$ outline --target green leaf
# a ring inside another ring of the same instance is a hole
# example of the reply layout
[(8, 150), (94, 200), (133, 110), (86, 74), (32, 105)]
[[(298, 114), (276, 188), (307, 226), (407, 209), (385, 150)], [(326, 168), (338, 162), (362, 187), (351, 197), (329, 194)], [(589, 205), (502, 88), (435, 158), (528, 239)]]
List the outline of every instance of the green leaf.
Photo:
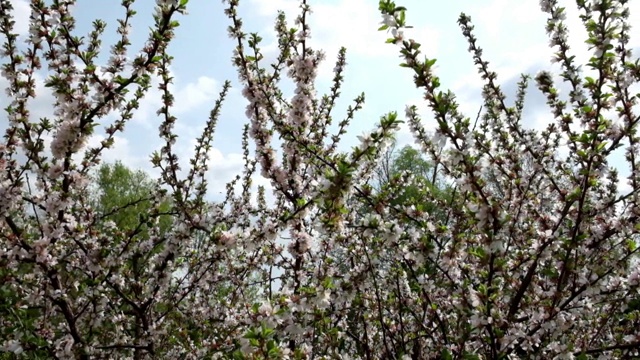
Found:
[(244, 336), (244, 338), (249, 339), (258, 339), (260, 338), (260, 334), (256, 332), (252, 329), (250, 329)]
[(635, 251), (637, 247), (637, 245), (635, 241), (631, 239), (628, 239), (627, 242), (627, 249), (631, 252)]
[(441, 358), (443, 360), (453, 360), (453, 356), (452, 355), (447, 348), (442, 351)]
[(267, 345), (267, 350), (271, 351), (271, 350), (276, 348), (276, 345), (274, 340), (269, 340), (266, 345)]

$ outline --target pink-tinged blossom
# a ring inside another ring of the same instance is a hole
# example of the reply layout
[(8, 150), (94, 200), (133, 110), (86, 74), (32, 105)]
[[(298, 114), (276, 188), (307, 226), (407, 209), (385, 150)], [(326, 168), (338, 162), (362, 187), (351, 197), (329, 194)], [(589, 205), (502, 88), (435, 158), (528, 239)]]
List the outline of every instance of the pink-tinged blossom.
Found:
[(11, 352), (19, 356), (22, 352), (23, 354), (23, 349), (19, 342), (14, 340), (10, 340), (6, 341), (3, 347), (3, 350), (6, 351)]
[(51, 143), (51, 151), (55, 159), (61, 159), (66, 156), (67, 153), (75, 153), (82, 149), (85, 145), (87, 140), (87, 136), (81, 133), (80, 125), (80, 121), (76, 119), (77, 120), (69, 120), (63, 121)]
[(381, 23), (382, 24), (387, 26), (392, 27), (396, 26), (397, 23), (396, 23), (394, 15), (388, 14), (383, 14), (383, 19)]
[(221, 245), (229, 248), (233, 247), (237, 240), (236, 235), (229, 231), (223, 231), (220, 235), (219, 240)]

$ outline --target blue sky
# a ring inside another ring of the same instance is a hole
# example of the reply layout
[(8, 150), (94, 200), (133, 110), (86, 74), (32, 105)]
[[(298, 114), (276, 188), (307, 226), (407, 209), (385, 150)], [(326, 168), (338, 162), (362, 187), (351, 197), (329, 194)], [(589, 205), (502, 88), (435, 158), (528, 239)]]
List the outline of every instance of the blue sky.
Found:
[[(437, 75), (441, 78), (444, 88), (450, 88), (457, 94), (462, 109), (469, 117), (474, 117), (480, 105), (480, 79), (476, 72), (464, 38), (456, 22), (461, 11), (471, 16), (479, 43), (511, 100), (520, 72), (533, 74), (542, 69), (558, 69), (549, 63), (551, 54), (544, 28), (546, 17), (535, 0), (466, 0), (450, 1), (396, 0), (397, 4), (408, 7), (408, 24), (415, 26), (405, 34), (423, 44), (423, 52), (429, 57), (438, 59)], [(181, 25), (170, 49), (175, 58), (172, 68), (175, 80), (176, 107), (173, 112), (178, 116), (178, 150), (185, 168), (193, 148), (193, 140), (200, 132), (225, 80), (232, 80), (233, 88), (223, 108), (211, 154), (210, 195), (215, 198), (217, 193), (224, 191), (224, 184), (241, 171), (242, 163), (240, 142), (246, 102), (241, 96), (236, 71), (231, 65), (232, 40), (227, 37), (226, 29), (230, 22), (224, 15), (222, 1), (190, 0), (188, 16), (179, 18)], [(322, 93), (328, 89), (337, 52), (342, 45), (347, 48), (347, 65), (341, 100), (335, 113), (341, 118), (348, 104), (363, 90), (366, 95), (365, 107), (355, 118), (343, 143), (344, 150), (355, 144), (356, 136), (372, 128), (384, 112), (397, 111), (403, 116), (405, 104), (416, 104), (421, 110), (427, 127), (432, 128), (434, 124), (418, 90), (414, 89), (410, 71), (399, 67), (398, 48), (384, 43), (387, 34), (377, 31), (381, 18), (377, 12), (377, 0), (308, 0), (314, 12), (311, 16), (312, 48), (326, 50), (327, 59), (320, 71), (318, 90)], [(126, 165), (151, 171), (148, 155), (161, 146), (157, 133), (159, 121), (154, 114), (160, 104), (158, 92), (152, 91), (124, 132), (118, 136), (115, 147), (104, 155), (106, 161), (122, 160)], [(291, 24), (298, 12), (298, 0), (240, 0), (240, 14), (245, 24), (245, 31), (257, 31), (265, 38), (263, 46), (267, 55), (274, 53), (273, 23), (278, 10), (286, 11)], [(108, 46), (114, 43), (116, 22), (124, 13), (117, 0), (79, 0), (73, 12), (78, 22), (77, 35), (87, 34), (92, 21), (98, 17), (108, 23), (103, 50), (108, 56)], [(155, 0), (137, 0), (135, 7), (138, 13), (133, 22), (131, 55), (135, 55), (146, 38)], [(534, 86), (530, 86), (525, 121), (527, 126), (541, 128), (550, 120), (544, 99)], [(568, 9), (568, 22), (575, 53), (581, 62), (588, 58), (584, 32), (572, 1), (564, 1)], [(28, 30), (29, 9), (27, 0), (13, 0), (18, 32), (25, 34)], [(38, 87), (39, 99), (31, 104), (34, 116), (46, 116), (50, 111), (51, 97), (44, 88)], [(640, 2), (631, 2), (632, 24), (640, 24)], [(403, 128), (398, 137), (402, 144), (413, 142), (408, 130)], [(631, 44), (638, 48), (640, 37), (634, 37)], [(91, 142), (98, 143), (100, 135), (96, 135)], [(41, 72), (40, 85), (46, 74)]]

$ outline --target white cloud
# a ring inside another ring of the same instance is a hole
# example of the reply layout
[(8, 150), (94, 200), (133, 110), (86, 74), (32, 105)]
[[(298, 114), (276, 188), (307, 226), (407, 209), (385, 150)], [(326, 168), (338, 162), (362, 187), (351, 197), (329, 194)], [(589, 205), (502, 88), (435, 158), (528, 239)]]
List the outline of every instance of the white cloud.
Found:
[[(536, 1), (517, 2), (504, 0), (492, 0), (452, 5), (442, 3), (434, 12), (456, 6), (472, 16), (479, 45), (485, 49), (485, 60), (491, 61), (490, 68), (498, 73), (500, 81), (516, 78), (519, 73), (540, 66), (548, 69), (551, 54), (544, 28), (546, 15), (540, 11)], [(374, 0), (324, 0), (311, 2), (313, 12), (310, 16), (312, 38), (310, 42), (314, 48), (326, 50), (327, 58), (320, 72), (321, 77), (327, 76), (334, 65), (336, 53), (341, 46), (347, 47), (349, 64), (346, 75), (365, 74), (356, 86), (361, 89), (376, 91), (375, 81), (366, 77), (378, 66), (370, 64), (384, 58), (384, 71), (407, 74), (408, 70), (396, 68), (398, 51), (384, 42), (388, 34), (376, 31), (381, 20)], [(191, 139), (199, 134), (198, 128), (207, 117), (200, 116), (200, 112), (208, 112), (217, 98), (221, 85), (212, 77), (201, 76), (192, 82), (181, 82), (179, 71), (171, 88), (175, 96), (175, 106), (171, 112), (181, 117), (175, 126), (181, 137), (175, 147), (180, 151), (181, 163), (186, 170), (194, 143)], [(140, 142), (146, 148), (159, 141), (155, 130), (161, 120), (156, 118), (155, 112), (161, 105), (161, 95), (155, 86), (143, 101), (126, 133), (118, 135), (114, 148), (105, 153), (105, 161), (122, 160), (129, 166), (136, 167), (146, 166), (150, 169), (147, 154), (139, 155)], [(452, 73), (452, 89), (457, 94), (461, 112), (474, 119), (479, 107), (482, 82), (475, 69), (470, 70), (470, 56), (464, 58), (439, 59), (440, 69), (435, 72), (446, 82), (448, 72)], [(441, 57), (449, 48), (465, 49), (466, 45), (459, 32), (454, 34), (432, 27), (433, 22), (424, 20), (420, 11), (413, 10), (417, 1), (410, 5), (409, 21), (416, 29), (407, 29), (405, 34), (423, 44), (422, 51), (429, 57)], [(224, 185), (242, 171), (243, 161), (240, 153), (225, 153), (217, 148), (210, 150), (211, 169), (207, 175), (211, 182), (210, 194), (225, 190)], [(260, 31), (268, 43), (277, 10), (282, 9), (287, 13), (290, 27), (299, 12), (299, 0), (248, 0), (240, 6), (249, 6), (252, 13), (264, 17), (269, 27)], [(584, 43), (584, 30), (574, 5), (566, 1), (568, 22), (573, 55), (577, 54), (579, 64), (587, 59), (589, 54)], [(436, 124), (426, 102), (407, 90), (415, 91), (408, 82), (406, 88), (397, 90), (404, 96), (399, 102), (418, 105), (425, 127), (431, 131)], [(38, 98), (29, 104), (34, 120), (43, 116), (51, 116), (51, 98), (47, 88), (43, 94), (43, 79), (38, 81)], [(29, 4), (24, 0), (12, 0), (18, 32), (26, 34), (28, 30)], [(396, 104), (403, 108), (370, 102), (366, 104), (376, 116), (390, 108), (397, 108), (400, 117), (404, 119), (404, 104)], [(551, 119), (547, 107), (534, 114), (536, 128), (541, 128)], [(154, 130), (137, 139), (129, 130), (136, 125), (145, 124)], [(631, 24), (640, 24), (640, 3), (631, 2)], [(398, 134), (400, 142), (414, 142), (405, 123)], [(256, 176), (255, 184), (268, 184), (268, 180)], [(272, 44), (264, 49), (265, 55), (276, 48)], [(95, 135), (89, 142), (98, 143), (102, 135)], [(632, 37), (633, 44), (639, 44), (640, 38)], [(536, 86), (531, 86), (530, 92), (537, 92)], [(221, 49), (225, 54), (232, 49)], [(466, 63), (469, 68), (459, 66)]]
[[(209, 161), (207, 162), (209, 169), (205, 175), (208, 185), (208, 196), (219, 200), (226, 197), (226, 185), (230, 182), (238, 175), (242, 175), (244, 164), (243, 155), (239, 153), (224, 153), (218, 148), (212, 147), (208, 152)], [(195, 156), (195, 147), (197, 143), (196, 139), (191, 139), (187, 142), (181, 142), (176, 145), (176, 152), (180, 159), (180, 165), (182, 169), (182, 177), (186, 175), (191, 166), (189, 161)], [(270, 181), (260, 175), (260, 169), (258, 164), (256, 172), (252, 178), (251, 195), (252, 193), (252, 201), (255, 205), (257, 198), (257, 186), (264, 186), (266, 190), (266, 198), (268, 203), (273, 204), (274, 198)], [(242, 190), (242, 179), (236, 183), (234, 189), (237, 195), (241, 194)]]
[[(146, 156), (143, 156), (139, 154), (136, 155), (131, 146), (129, 139), (116, 135), (114, 138), (114, 143), (112, 147), (103, 151), (101, 159), (103, 163), (111, 163), (119, 161), (126, 166), (135, 169), (140, 169), (147, 170), (146, 168), (151, 166)], [(90, 136), (87, 142), (87, 148), (91, 148), (99, 146), (101, 141), (103, 141), (106, 137), (100, 134)], [(76, 154), (75, 160), (80, 161), (83, 157), (85, 153)]]
[[(318, 47), (329, 50), (333, 49), (337, 50), (340, 46), (344, 46), (353, 54), (372, 57), (377, 56), (396, 56), (394, 51), (389, 51), (389, 45), (384, 42), (390, 36), (384, 32), (375, 31), (380, 27), (381, 18), (376, 7), (368, 0), (343, 0), (334, 4), (318, 3), (312, 7), (313, 11), (311, 19), (313, 41), (318, 43)], [(412, 29), (405, 29), (406, 37), (429, 38), (428, 42), (424, 44), (428, 49), (423, 51), (435, 53), (439, 34), (437, 30), (428, 28), (425, 24)]]
[(208, 103), (213, 107), (214, 102), (217, 98), (219, 89), (218, 83), (215, 79), (205, 76), (200, 76), (196, 82), (189, 83), (181, 89), (177, 89), (175, 105), (175, 111), (178, 113), (185, 113), (192, 109)]
[[(319, 70), (319, 77), (331, 76), (335, 61), (335, 57), (341, 47), (346, 47), (348, 63), (354, 56), (380, 59), (385, 58), (393, 59), (397, 57), (397, 52), (389, 49), (390, 45), (384, 42), (391, 35), (377, 30), (380, 26), (381, 17), (374, 2), (370, 0), (340, 0), (328, 2), (317, 2), (311, 4), (312, 13), (309, 18), (309, 25), (311, 29), (311, 38), (310, 45), (315, 49), (322, 49), (327, 55), (327, 59), (321, 66)], [(250, 0), (259, 15), (272, 18), (281, 10), (285, 12), (290, 23), (297, 17), (300, 11), (297, 0), (278, 0), (274, 1)], [(417, 25), (413, 28), (404, 29), (406, 38), (414, 38), (422, 42), (423, 46), (421, 50), (431, 56), (437, 52), (441, 35), (438, 30), (425, 24)], [(275, 52), (277, 43), (274, 39), (271, 43), (263, 47), (263, 52), (267, 54)], [(261, 33), (275, 36), (271, 23)]]
[[(489, 61), (489, 69), (498, 73), (498, 82), (508, 86), (504, 81), (517, 81), (522, 72), (532, 71), (528, 92), (539, 92), (533, 78), (539, 70), (549, 70), (557, 74), (561, 71), (560, 64), (549, 62), (557, 48), (551, 49), (545, 29), (547, 14), (542, 12), (536, 2), (512, 2), (504, 0), (482, 1), (467, 11), (471, 16), (479, 46), (484, 49), (483, 60)], [(463, 113), (468, 116), (474, 116), (482, 102), (480, 95), (483, 83), (475, 67), (466, 72), (453, 83), (452, 90), (458, 97), (458, 102)], [(569, 28), (569, 55), (576, 55), (575, 64), (585, 64), (591, 56), (592, 52), (584, 41), (588, 37), (579, 13), (575, 5), (568, 1), (560, 4), (565, 7), (566, 15), (565, 25)], [(545, 105), (536, 112), (535, 119), (524, 120), (533, 123), (535, 129), (543, 129), (554, 119)], [(640, 3), (630, 3), (631, 14), (629, 24), (636, 24), (640, 22)], [(594, 71), (582, 65), (583, 76), (597, 76)], [(634, 36), (632, 31), (631, 48), (640, 46), (640, 37)], [(563, 88), (562, 79), (555, 75), (556, 86)], [(560, 89), (563, 100), (567, 94), (566, 89)], [(506, 94), (511, 97), (506, 101), (510, 103), (514, 100), (513, 94)], [(527, 102), (525, 108), (533, 105)]]
[[(209, 170), (206, 176), (209, 186), (210, 193), (214, 193), (225, 192), (225, 185), (237, 175), (241, 173), (244, 163), (243, 164), (242, 154), (234, 153), (223, 154), (219, 149), (212, 147), (207, 154), (209, 158), (208, 164)], [(197, 140), (193, 138), (186, 142), (181, 142), (177, 144), (177, 151), (181, 161), (181, 168), (186, 172), (191, 166), (189, 162), (195, 155), (195, 148), (197, 144)]]
[[(179, 77), (174, 74), (174, 82), (168, 87), (174, 96), (174, 104), (170, 111), (175, 115), (183, 115), (204, 105), (212, 108), (219, 95), (220, 87), (218, 81), (210, 77), (204, 76), (199, 77), (195, 82), (191, 82), (183, 85), (179, 83)], [(145, 126), (155, 128), (160, 120), (153, 120), (156, 116), (156, 112), (162, 105), (162, 92), (158, 89), (159, 79), (155, 76), (152, 81), (152, 87), (142, 101), (140, 101), (140, 105), (134, 116), (134, 121)]]
[(273, 0), (267, 1), (255, 0), (251, 0), (251, 7), (258, 15), (263, 16), (268, 16), (272, 17), (280, 10), (284, 11), (288, 13), (294, 13), (300, 9), (300, 2), (297, 0)]
[(31, 12), (28, 1), (24, 0), (10, 0), (10, 2), (13, 6), (13, 16), (15, 21), (14, 30), (19, 36), (23, 36), (27, 34), (29, 30), (29, 19)]
[[(417, 113), (421, 118), (421, 124), (428, 133), (433, 133), (437, 127), (437, 122), (434, 117), (431, 109), (429, 106), (427, 101), (422, 98), (415, 98), (407, 102), (407, 105), (415, 105), (417, 108)], [(401, 124), (396, 134), (397, 148), (401, 148), (408, 145), (418, 149), (418, 144), (415, 144), (415, 139), (410, 129), (405, 113), (405, 109), (404, 108), (398, 111), (399, 117), (405, 121)]]
[(480, 1), (470, 8), (470, 13), (473, 13), (472, 19), (475, 24), (482, 24), (483, 30), (488, 37), (493, 39), (507, 35), (514, 30), (513, 24), (517, 24), (520, 29), (529, 26), (543, 15), (537, 1), (524, 1), (520, 2), (505, 0), (494, 0), (487, 3), (487, 1)]
[[(549, 61), (557, 48), (551, 49), (545, 30), (547, 14), (542, 12), (535, 2), (515, 2), (504, 0), (494, 0), (487, 3), (483, 2), (471, 9), (472, 19), (480, 47), (493, 50), (485, 52), (485, 60), (490, 61), (490, 68), (498, 73), (500, 79), (509, 79), (530, 68), (535, 65), (542, 65), (546, 68), (550, 67)], [(568, 1), (560, 4), (565, 6), (566, 19), (564, 22), (569, 30), (570, 55), (576, 55), (576, 64), (583, 64), (590, 58), (592, 52), (584, 41), (588, 36), (580, 18), (581, 14), (572, 2)], [(629, 24), (637, 24), (640, 20), (640, 3), (631, 2), (629, 6), (631, 13)], [(640, 46), (640, 37), (633, 36), (631, 40), (631, 47)], [(469, 76), (463, 76), (457, 83), (457, 87), (469, 82)], [(481, 85), (477, 75), (473, 79), (473, 85)], [(553, 69), (558, 70), (560, 65), (554, 64)], [(583, 67), (583, 71), (589, 71), (588, 68)]]
[[(113, 147), (102, 152), (102, 160), (109, 163), (119, 160), (129, 167), (145, 170), (154, 176), (158, 176), (158, 171), (153, 169), (148, 157), (152, 150), (151, 146), (155, 143), (161, 144), (155, 132), (137, 133), (141, 138), (137, 138), (131, 131), (136, 122), (151, 125), (151, 119), (155, 116), (155, 112), (161, 104), (161, 93), (155, 88), (148, 93), (146, 98), (141, 101), (140, 107), (134, 117), (134, 123), (127, 126), (124, 133), (115, 136)], [(175, 97), (175, 106), (173, 112), (177, 115), (183, 115), (203, 105), (212, 106), (218, 95), (218, 84), (215, 79), (203, 76), (194, 81), (181, 86), (175, 86), (173, 90)], [(217, 149), (212, 149), (210, 153), (212, 160), (211, 172), (216, 180), (212, 185), (211, 189), (224, 189), (224, 184), (242, 170), (242, 154), (229, 154), (225, 156)], [(51, 93), (50, 89), (44, 87), (44, 78), (38, 73), (34, 73), (37, 97), (29, 102), (31, 121), (36, 122), (43, 117), (52, 118), (54, 98)], [(84, 156), (84, 152), (89, 148), (99, 146), (100, 142), (105, 139), (103, 128), (113, 122), (117, 116), (115, 112), (98, 121), (101, 125), (96, 128), (96, 133), (89, 138), (86, 147), (74, 156), (74, 160), (80, 162)], [(191, 140), (188, 144), (184, 145), (180, 141), (176, 146), (180, 152), (183, 168), (187, 169), (195, 140)], [(50, 155), (50, 143), (56, 131), (43, 135), (46, 155)], [(186, 124), (183, 120), (176, 129), (194, 133), (198, 133), (194, 129), (193, 124)], [(8, 99), (0, 100), (0, 105), (5, 108), (8, 104)], [(2, 88), (6, 87), (6, 79), (0, 77), (0, 84)], [(6, 127), (3, 122), (0, 131), (5, 131)], [(191, 152), (179, 147), (191, 147)], [(139, 148), (145, 148), (146, 153), (140, 153)], [(141, 142), (146, 145), (140, 146)]]

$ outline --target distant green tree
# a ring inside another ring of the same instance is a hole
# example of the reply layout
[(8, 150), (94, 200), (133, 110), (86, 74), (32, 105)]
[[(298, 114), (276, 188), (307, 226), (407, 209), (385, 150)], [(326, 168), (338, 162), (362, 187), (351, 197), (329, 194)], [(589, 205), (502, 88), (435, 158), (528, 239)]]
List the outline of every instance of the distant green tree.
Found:
[[(118, 235), (111, 238), (108, 246), (113, 247), (123, 242), (136, 242), (149, 239), (149, 223), (153, 217), (158, 216), (160, 237), (168, 232), (172, 226), (171, 201), (165, 200), (153, 211), (154, 201), (158, 198), (153, 181), (145, 171), (131, 169), (118, 161), (112, 164), (103, 164), (91, 177), (92, 182), (85, 193), (78, 196), (86, 195), (86, 205), (96, 213), (96, 220), (100, 225), (113, 220), (118, 230)], [(0, 339), (4, 338), (5, 331), (23, 331), (31, 334), (29, 343), (19, 344), (27, 358), (40, 359), (47, 359), (46, 340), (39, 335), (36, 320), (41, 319), (42, 308), (25, 308), (21, 306), (21, 300), (26, 294), (18, 293), (15, 288), (4, 285), (10, 277), (20, 278), (22, 273), (29, 273), (33, 264), (21, 264), (17, 270), (9, 271), (3, 259), (0, 257)], [(0, 360), (20, 359), (15, 353), (1, 352)], [(134, 273), (138, 272), (134, 269), (143, 265), (144, 261), (134, 258), (130, 262)], [(20, 328), (6, 328), (2, 323), (5, 318), (12, 324), (18, 323)], [(20, 319), (16, 323), (10, 319)]]
[[(419, 151), (408, 145), (398, 151), (391, 166), (391, 170), (390, 174), (397, 177), (405, 171), (411, 173), (414, 177), (412, 182), (404, 184), (401, 188), (403, 190), (391, 199), (391, 205), (413, 205), (422, 208), (423, 211), (444, 216), (444, 213), (437, 204), (430, 202), (425, 202), (427, 192), (434, 194), (436, 199), (440, 199), (444, 201), (450, 200), (453, 188), (445, 182), (439, 174), (437, 168), (427, 160), (423, 156)], [(393, 179), (388, 179), (387, 183), (391, 181)]]
[[(419, 151), (408, 145), (397, 150), (397, 143), (393, 143), (382, 155), (379, 163), (369, 184), (373, 190), (375, 196), (385, 198), (389, 205), (398, 209), (402, 207), (413, 207), (421, 212), (432, 214), (439, 220), (446, 221), (446, 216), (444, 204), (448, 204), (455, 192), (454, 187), (446, 182), (439, 168), (425, 158)], [(372, 206), (361, 206), (359, 213), (363, 217), (375, 210)], [(425, 199), (432, 199), (431, 201), (425, 201)], [(433, 203), (433, 198), (438, 201)], [(410, 175), (409, 179), (405, 175)]]
[[(153, 182), (147, 173), (141, 170), (133, 170), (127, 167), (119, 161), (112, 164), (103, 164), (94, 175), (95, 181), (95, 190), (90, 198), (91, 205), (104, 219), (114, 221), (117, 227), (122, 231), (131, 233), (141, 238), (148, 239), (148, 229), (143, 218), (150, 211), (153, 199), (159, 195), (155, 193)], [(159, 208), (161, 215), (159, 215), (160, 229), (161, 234), (166, 232), (172, 226), (172, 219), (169, 213), (171, 205), (169, 201), (164, 201)]]
[[(87, 189), (85, 202), (95, 213), (97, 226), (102, 226), (112, 220), (118, 230), (106, 245), (112, 249), (102, 249), (106, 252), (127, 243), (131, 244), (149, 240), (150, 224), (156, 217), (159, 225), (158, 241), (169, 236), (174, 222), (172, 212), (172, 202), (161, 197), (153, 180), (146, 172), (129, 168), (120, 161), (113, 163), (104, 163), (91, 177), (92, 181)], [(11, 360), (24, 358), (35, 359), (48, 359), (47, 342), (38, 333), (37, 320), (42, 319), (42, 309), (21, 308), (21, 299), (25, 294), (17, 293), (14, 288), (3, 285), (9, 277), (19, 277), (21, 272), (28, 273), (33, 270), (25, 268), (29, 264), (22, 264), (18, 271), (9, 271), (0, 256), (0, 339), (4, 339), (7, 331), (27, 331), (33, 334), (29, 344), (19, 344), (23, 350), (22, 356), (9, 352), (0, 352), (0, 360)], [(232, 302), (241, 293), (243, 298), (258, 301), (260, 295), (258, 288), (238, 289), (235, 284), (222, 280), (211, 290), (222, 301)], [(180, 317), (179, 321), (189, 324), (189, 334), (192, 340), (196, 342), (215, 335), (216, 329), (215, 324), (203, 331), (200, 320), (180, 315), (182, 311), (173, 311), (170, 316)], [(193, 236), (197, 239), (194, 251), (204, 251), (207, 247), (214, 246), (220, 231), (225, 230), (226, 226), (220, 225), (217, 232), (208, 233), (200, 230), (194, 231)], [(131, 268), (131, 276), (139, 276), (149, 257), (163, 249), (161, 245), (149, 252), (125, 261)], [(175, 259), (184, 264), (183, 269), (174, 275), (177, 280), (193, 269), (190, 265), (188, 258)], [(20, 319), (21, 329), (7, 328), (3, 327), (3, 319)], [(214, 268), (209, 269), (223, 274), (226, 270), (224, 260)], [(249, 274), (252, 278), (258, 279), (256, 275)], [(182, 308), (182, 304), (177, 304), (178, 309)], [(133, 292), (135, 298), (135, 290), (127, 289)]]
[[(365, 187), (371, 191), (371, 198), (380, 200), (376, 204), (384, 204), (388, 211), (398, 213), (393, 215), (399, 219), (400, 224), (405, 230), (425, 226), (422, 222), (406, 214), (411, 209), (420, 213), (430, 214), (435, 221), (440, 224), (446, 224), (451, 202), (456, 193), (455, 188), (445, 180), (437, 166), (426, 159), (419, 151), (408, 145), (398, 149), (395, 141), (382, 155), (370, 181)], [(415, 279), (420, 275), (431, 273), (434, 269), (427, 265), (420, 268), (410, 267), (406, 264), (393, 258), (387, 258), (384, 265), (389, 272), (411, 271), (409, 278), (409, 286), (418, 294), (419, 283)], [(366, 314), (354, 309), (347, 314), (350, 332), (357, 333), (364, 330)], [(335, 252), (336, 259), (345, 273), (349, 272), (350, 267), (358, 261), (353, 261), (345, 248)], [(358, 215), (359, 221), (378, 212), (375, 204), (365, 203), (358, 208)], [(432, 248), (433, 236), (426, 236), (422, 241), (424, 245), (424, 257)]]

